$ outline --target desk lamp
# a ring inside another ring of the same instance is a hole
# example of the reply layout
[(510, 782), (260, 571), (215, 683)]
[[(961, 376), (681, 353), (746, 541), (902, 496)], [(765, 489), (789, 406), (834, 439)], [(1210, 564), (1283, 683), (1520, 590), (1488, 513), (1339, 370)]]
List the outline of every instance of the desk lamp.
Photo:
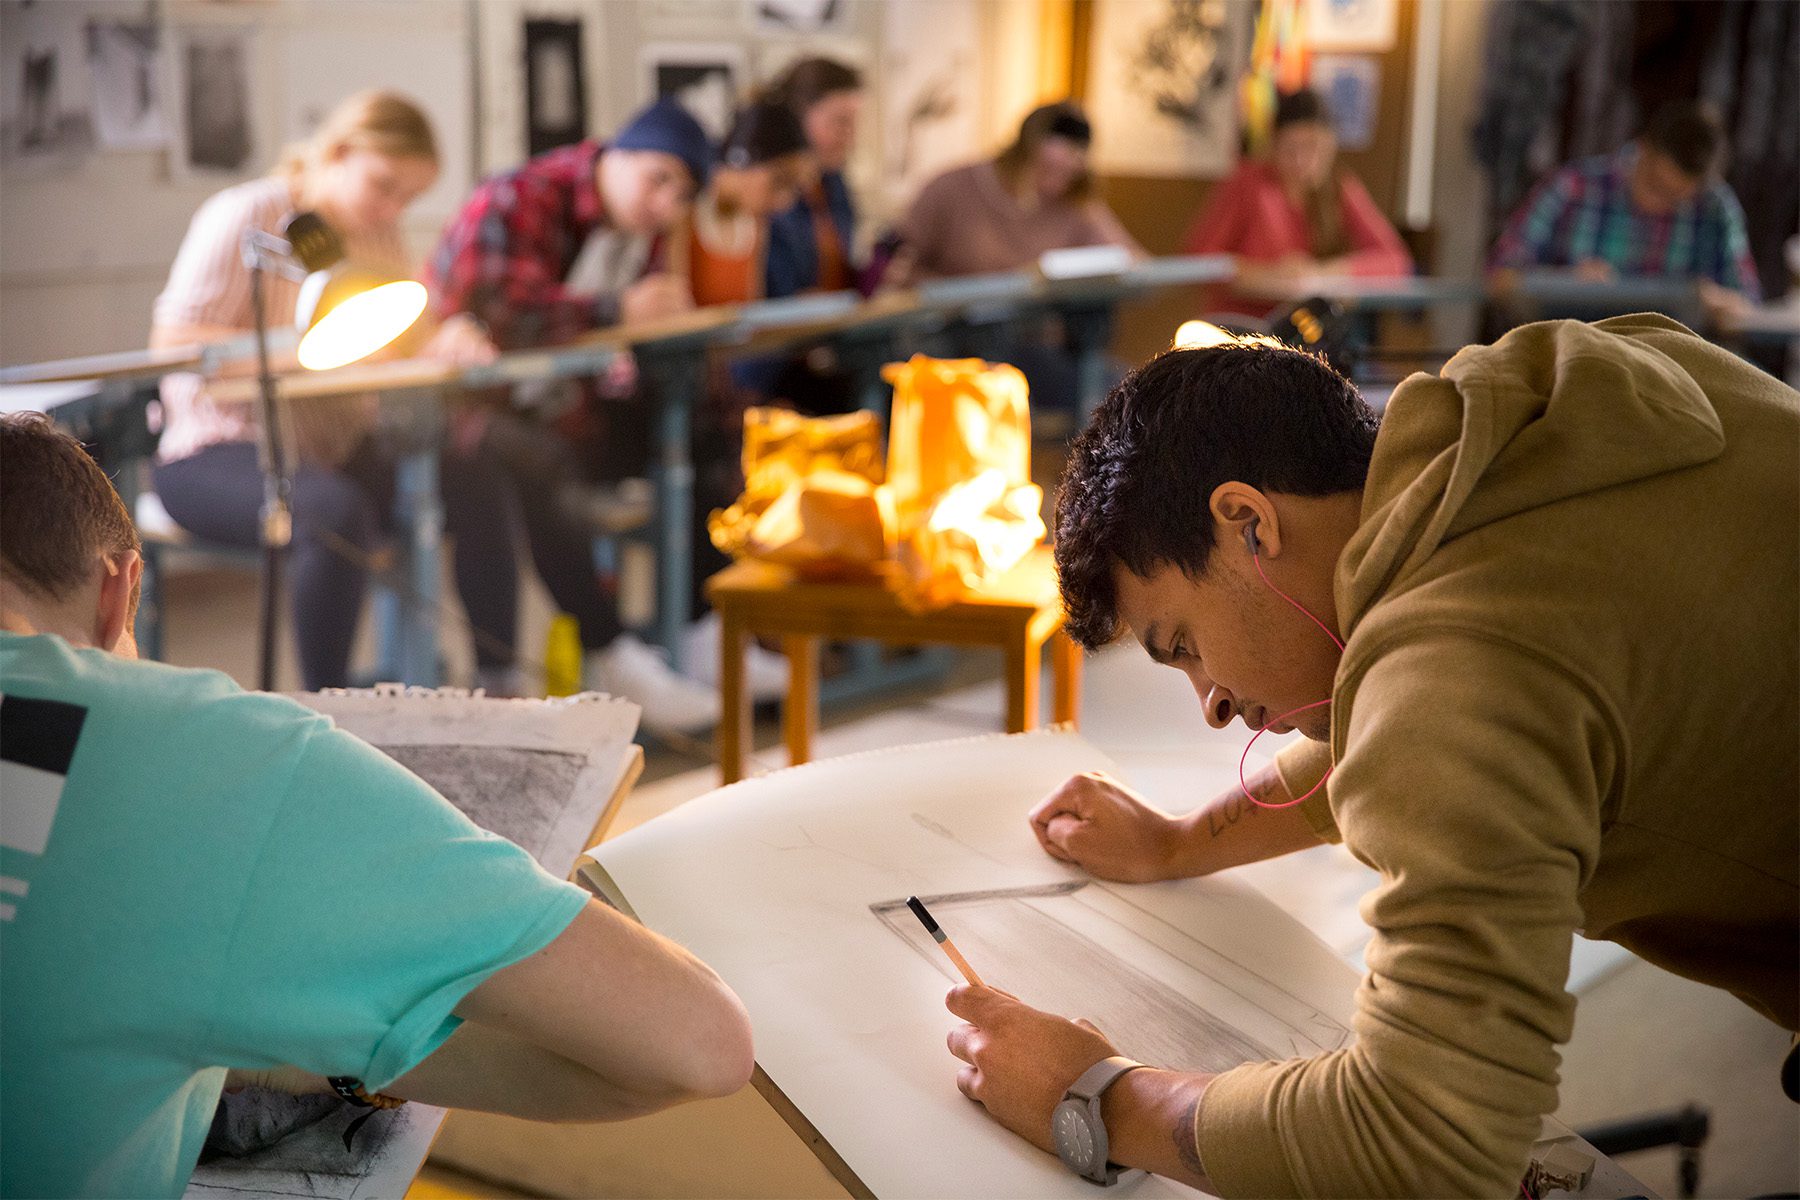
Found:
[(1270, 344), (1271, 338), (1275, 342), (1321, 354), (1335, 367), (1347, 375), (1352, 373), (1358, 358), (1351, 334), (1351, 324), (1340, 304), (1321, 297), (1312, 297), (1283, 307), (1264, 319), (1220, 317), (1230, 323), (1225, 326), (1201, 319), (1187, 321), (1180, 326), (1173, 341), (1174, 349), (1191, 349), (1234, 344)]
[(260, 397), (259, 463), (265, 486), (260, 528), (263, 551), (259, 613), (259, 689), (273, 691), (281, 574), (292, 531), (291, 485), (267, 343), (267, 319), (262, 276), (269, 269), (301, 281), (295, 321), (302, 333), (297, 356), (303, 369), (321, 370), (348, 365), (388, 345), (414, 324), (426, 305), (427, 290), (418, 282), (380, 275), (344, 263), (344, 245), (334, 230), (316, 214), (302, 211), (288, 220), (279, 235), (253, 228), (245, 231), (241, 244), (242, 261), (250, 273)]

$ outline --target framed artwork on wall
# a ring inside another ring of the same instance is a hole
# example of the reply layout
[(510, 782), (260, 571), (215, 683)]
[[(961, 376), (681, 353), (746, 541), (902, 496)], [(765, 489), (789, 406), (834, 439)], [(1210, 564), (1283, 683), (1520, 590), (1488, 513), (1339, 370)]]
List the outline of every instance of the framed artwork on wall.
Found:
[(747, 57), (743, 45), (722, 43), (657, 42), (643, 46), (640, 59), (645, 79), (645, 101), (673, 97), (693, 114), (712, 139), (721, 140), (727, 132), (747, 79)]
[(1089, 107), (1095, 130), (1093, 160), (1103, 174), (1166, 177), (1217, 177), (1227, 174), (1237, 159), (1239, 134), (1237, 86), (1247, 62), (1254, 7), (1250, 0), (1097, 0), (1089, 75)]
[(582, 25), (580, 19), (526, 19), (524, 29), (527, 154), (534, 156), (556, 147), (580, 141), (587, 136), (587, 100), (582, 55)]

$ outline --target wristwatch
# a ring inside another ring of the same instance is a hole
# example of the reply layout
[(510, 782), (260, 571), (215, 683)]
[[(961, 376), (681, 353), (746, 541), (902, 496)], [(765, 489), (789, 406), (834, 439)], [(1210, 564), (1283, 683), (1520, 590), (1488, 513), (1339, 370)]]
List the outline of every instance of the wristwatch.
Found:
[(1110, 1186), (1118, 1179), (1120, 1168), (1108, 1160), (1109, 1141), (1102, 1117), (1102, 1097), (1106, 1090), (1123, 1075), (1146, 1065), (1122, 1056), (1113, 1056), (1103, 1060), (1088, 1069), (1071, 1085), (1052, 1114), (1052, 1136), (1059, 1158), (1071, 1171), (1099, 1185)]

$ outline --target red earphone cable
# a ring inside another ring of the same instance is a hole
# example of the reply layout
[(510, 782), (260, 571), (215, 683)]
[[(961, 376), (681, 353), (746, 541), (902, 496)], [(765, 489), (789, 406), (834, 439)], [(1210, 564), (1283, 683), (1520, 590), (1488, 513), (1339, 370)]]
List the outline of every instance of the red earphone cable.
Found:
[[(1332, 771), (1329, 767), (1316, 785), (1303, 795), (1287, 802), (1277, 804), (1261, 801), (1251, 794), (1244, 777), (1245, 764), (1252, 745), (1274, 724), (1282, 722), (1289, 716), (1329, 705), (1332, 701), (1329, 697), (1323, 700), (1302, 706), (1265, 721), (1245, 746), (1238, 768), (1240, 787), (1247, 799), (1264, 809), (1282, 809), (1294, 806), (1309, 798), (1325, 785)], [(1285, 601), (1304, 614), (1318, 626), (1341, 652), (1345, 645), (1324, 622), (1292, 597), (1277, 587), (1268, 579), (1260, 561), (1260, 555), (1253, 543), (1251, 549), (1258, 574), (1266, 585)]]

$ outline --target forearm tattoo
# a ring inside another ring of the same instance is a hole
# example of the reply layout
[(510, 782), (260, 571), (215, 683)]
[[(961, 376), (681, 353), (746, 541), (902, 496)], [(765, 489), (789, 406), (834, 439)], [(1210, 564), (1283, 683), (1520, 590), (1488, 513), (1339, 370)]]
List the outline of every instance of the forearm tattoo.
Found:
[[(1209, 837), (1217, 839), (1243, 818), (1255, 815), (1260, 808), (1240, 791), (1204, 812), (1206, 827)], [(1261, 780), (1252, 780), (1253, 785), (1262, 791)]]
[(1198, 1178), (1207, 1178), (1199, 1155), (1197, 1121), (1203, 1092), (1193, 1099), (1184, 1109), (1181, 1117), (1172, 1130), (1172, 1138), (1179, 1161)]

